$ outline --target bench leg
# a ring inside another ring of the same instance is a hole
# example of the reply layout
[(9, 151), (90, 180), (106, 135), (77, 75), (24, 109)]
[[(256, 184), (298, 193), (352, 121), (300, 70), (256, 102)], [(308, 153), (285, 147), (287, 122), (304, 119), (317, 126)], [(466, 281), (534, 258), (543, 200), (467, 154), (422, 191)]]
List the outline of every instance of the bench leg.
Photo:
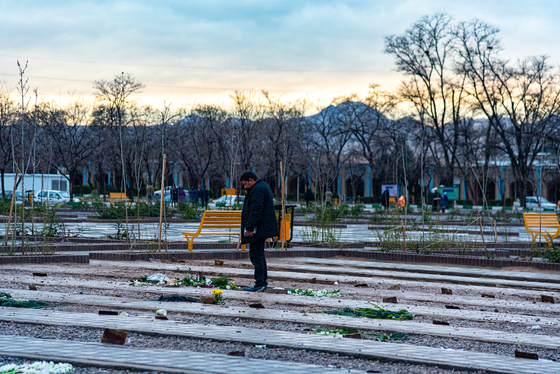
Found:
[(188, 243), (188, 251), (191, 252), (193, 251), (193, 245), (194, 237), (191, 239), (190, 240), (188, 236), (183, 234), (185, 237)]
[(533, 241), (532, 239), (533, 243), (536, 243), (536, 238), (537, 238), (539, 234), (538, 233), (536, 234), (530, 233), (533, 239)]
[(240, 244), (243, 252), (244, 251), (246, 250), (246, 244), (242, 244), (241, 246), (241, 237), (239, 237), (236, 249), (236, 252), (239, 250)]
[(553, 235), (549, 235), (545, 236), (546, 241), (547, 240), (549, 250), (550, 249), (552, 249), (553, 243), (553, 239), (559, 236), (559, 234), (557, 233)]

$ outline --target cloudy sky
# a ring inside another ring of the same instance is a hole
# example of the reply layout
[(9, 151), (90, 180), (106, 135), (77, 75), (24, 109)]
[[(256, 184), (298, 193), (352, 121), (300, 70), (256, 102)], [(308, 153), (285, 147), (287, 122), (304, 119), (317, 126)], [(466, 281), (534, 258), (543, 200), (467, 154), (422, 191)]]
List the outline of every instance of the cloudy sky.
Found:
[(228, 103), (228, 94), (241, 89), (267, 90), (290, 100), (301, 98), (327, 101), (334, 96), (354, 93), (365, 94), (370, 83), (377, 83), (388, 89), (394, 88), (402, 77), (395, 71), (391, 57), (383, 53), (384, 37), (391, 34), (401, 34), (422, 16), (444, 11), (459, 20), (481, 19), (499, 27), (506, 55), (513, 58), (546, 53), (554, 64), (560, 64), (560, 1), (554, 0), (390, 0), (305, 1), (301, 0), (247, 0), (151, 1), (0, 0), (0, 79), (12, 91), (17, 83), (17, 60), (30, 62), (26, 73), (31, 88), (38, 88), (39, 95), (46, 100), (62, 100), (70, 94), (88, 96), (94, 95), (93, 80), (108, 80), (124, 71), (130, 73), (146, 86), (140, 102), (160, 106), (165, 100), (178, 105), (197, 102)]

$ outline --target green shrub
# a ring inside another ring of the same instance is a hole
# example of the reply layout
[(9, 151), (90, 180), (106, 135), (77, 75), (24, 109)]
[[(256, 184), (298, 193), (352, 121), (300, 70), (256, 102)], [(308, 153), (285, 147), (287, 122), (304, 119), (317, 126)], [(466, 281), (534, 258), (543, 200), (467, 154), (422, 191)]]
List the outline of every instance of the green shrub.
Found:
[(191, 220), (196, 220), (200, 219), (201, 215), (198, 210), (196, 206), (193, 204), (187, 203), (189, 204), (185, 204), (181, 203), (183, 204), (178, 204), (178, 210), (180, 214), (182, 219)]
[(91, 192), (91, 187), (88, 185), (76, 185), (73, 190), (74, 193), (83, 195), (86, 194), (90, 194)]
[(508, 207), (512, 207), (514, 202), (517, 199), (513, 198), (506, 198), (505, 201), (505, 205)]
[[(98, 218), (103, 219), (125, 219), (126, 217), (125, 206), (124, 202), (117, 202), (114, 206), (110, 205), (108, 206), (102, 203), (96, 204), (94, 205), (96, 209)], [(129, 209), (129, 217), (132, 215)]]
[(67, 205), (73, 210), (85, 210), (89, 209), (89, 205), (85, 202), (84, 201), (80, 201), (78, 202), (68, 202)]
[(45, 210), (43, 217), (44, 217), (44, 224), (39, 233), (40, 236), (49, 237), (58, 237), (66, 235), (66, 229), (65, 225), (58, 217), (55, 212), (54, 208), (49, 210)]
[[(146, 188), (144, 185), (140, 190), (140, 197), (143, 197), (147, 195), (146, 192)], [(135, 187), (133, 189), (133, 195), (136, 199), (138, 196), (138, 189), (139, 188)]]
[[(154, 204), (150, 204), (141, 202), (137, 202), (136, 208), (133, 208), (136, 219), (138, 216), (143, 217), (159, 217), (160, 211), (160, 202), (158, 200)], [(170, 214), (169, 209), (164, 209), (165, 213), (169, 216)]]
[(473, 203), (473, 201), (469, 199), (465, 199), (467, 200), (457, 200), (457, 204), (460, 205), (467, 205), (472, 207)]
[(544, 261), (554, 263), (560, 263), (560, 246), (557, 244), (553, 244), (551, 248), (545, 247), (547, 248), (540, 248), (536, 250), (532, 251), (532, 256), (535, 257), (542, 257)]
[(326, 222), (341, 221), (339, 220), (347, 214), (344, 213), (350, 212), (345, 204), (344, 206), (334, 207), (327, 207), (323, 210), (317, 212), (315, 217), (316, 221)]
[(365, 204), (373, 204), (375, 203), (380, 200), (374, 197), (361, 197), (361, 202)]
[(353, 205), (350, 213), (352, 217), (363, 217), (364, 207), (363, 205)]
[(0, 198), (0, 213), (9, 213), (10, 206), (11, 202), (11, 199), (7, 198)]

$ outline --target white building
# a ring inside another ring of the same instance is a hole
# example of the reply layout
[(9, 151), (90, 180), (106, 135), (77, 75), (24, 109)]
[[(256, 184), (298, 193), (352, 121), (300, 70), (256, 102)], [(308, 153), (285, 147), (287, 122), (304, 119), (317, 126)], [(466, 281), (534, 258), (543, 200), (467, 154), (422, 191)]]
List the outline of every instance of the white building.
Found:
[[(35, 174), (34, 176), (31, 174), (25, 174), (24, 187), (26, 191), (32, 190), (36, 191), (45, 190), (52, 190), (69, 192), (68, 175), (56, 174)], [(12, 191), (15, 182), (15, 173), (6, 173), (4, 176), (4, 185), (5, 191)], [(20, 191), (22, 186), (21, 183), (17, 186), (17, 190)]]

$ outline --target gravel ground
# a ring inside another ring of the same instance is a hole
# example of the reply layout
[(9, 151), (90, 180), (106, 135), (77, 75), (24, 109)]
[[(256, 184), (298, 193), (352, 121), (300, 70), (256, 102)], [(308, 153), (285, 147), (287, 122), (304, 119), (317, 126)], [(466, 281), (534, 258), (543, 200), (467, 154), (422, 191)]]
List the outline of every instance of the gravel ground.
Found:
[[(141, 334), (129, 333), (130, 342), (127, 346), (138, 348), (153, 348), (224, 354), (233, 351), (245, 351), (245, 357), (270, 360), (295, 362), (340, 368), (355, 369), (363, 370), (374, 373), (401, 374), (409, 373), (428, 374), (452, 374), (467, 373), (484, 374), (486, 371), (457, 371), (422, 365), (413, 365), (398, 363), (389, 363), (333, 354), (281, 348), (270, 348), (262, 349), (248, 344), (228, 342), (218, 342), (211, 340), (188, 339), (179, 337), (161, 337)], [(103, 330), (71, 327), (60, 328), (55, 326), (33, 325), (14, 323), (0, 323), (0, 334), (26, 336), (44, 339), (71, 340), (86, 342), (100, 342)], [(101, 372), (98, 368), (89, 367), (85, 368), (77, 368), (77, 373), (123, 373), (123, 371), (105, 370)], [(9, 358), (3, 357), (1, 362), (10, 363), (21, 362), (24, 360), (14, 359), (8, 362)]]
[[(545, 325), (538, 325), (542, 328), (534, 331), (530, 326), (516, 325), (511, 323), (495, 322), (481, 322), (451, 318), (441, 317), (445, 321), (449, 322), (451, 326), (458, 327), (473, 327), (490, 330), (503, 331), (514, 333), (524, 333), (538, 335), (560, 336), (560, 329), (548, 327)], [(109, 290), (88, 288), (88, 289), (66, 286), (41, 286), (40, 289), (46, 291), (64, 293), (74, 293), (78, 292), (86, 294), (132, 298), (146, 300), (157, 301), (161, 295), (156, 292), (149, 292), (149, 289), (143, 288), (134, 288), (126, 286), (116, 291)], [(316, 310), (325, 311), (332, 310), (333, 308), (271, 303), (264, 305), (269, 309), (281, 310), (299, 312), (305, 310)], [(26, 289), (28, 285), (16, 282), (2, 282), (3, 287), (19, 289)], [(245, 307), (249, 303), (238, 300), (230, 299), (226, 301), (228, 306)], [(428, 316), (415, 316), (415, 321), (425, 323), (432, 323), (433, 317)], [(539, 316), (557, 317), (556, 313), (541, 313)], [(466, 310), (481, 310), (475, 308), (465, 309)], [(54, 310), (62, 310), (59, 305)], [(99, 308), (94, 308), (93, 313), (97, 312)], [(176, 288), (178, 294), (180, 294), (180, 288)], [(149, 296), (144, 296), (147, 292)]]
[[(345, 356), (280, 348), (259, 349), (243, 343), (224, 343), (206, 340), (136, 334), (130, 334), (132, 347), (178, 349), (190, 351), (225, 353), (236, 350), (245, 350), (247, 357), (300, 362), (389, 373), (458, 373), (460, 372), (417, 365), (393, 364)], [(270, 287), (326, 289), (340, 288), (345, 298), (357, 300), (372, 300), (381, 299), (375, 292), (391, 290), (395, 291), (395, 296), (405, 298), (408, 291), (428, 295), (441, 293), (441, 284), (372, 278), (368, 288), (356, 288), (347, 280), (352, 278), (346, 275), (346, 282), (339, 285), (302, 283), (294, 281), (270, 281)], [(67, 280), (90, 280), (108, 284), (125, 281), (146, 274), (161, 272), (172, 278), (182, 278), (186, 275), (184, 266), (214, 266), (214, 261), (189, 261), (179, 263), (183, 271), (161, 271), (127, 267), (64, 264), (52, 265), (60, 272), (49, 273), (49, 280), (59, 278)], [(539, 354), (539, 358), (560, 361), (560, 350), (551, 350), (507, 344), (487, 343), (468, 340), (413, 334), (409, 334), (406, 341), (391, 340), (392, 343), (491, 353), (511, 357), (515, 349)], [(62, 328), (40, 325), (0, 323), (0, 334), (12, 334), (45, 338), (100, 342), (102, 330), (73, 327)], [(298, 332), (314, 330), (317, 326), (298, 323), (243, 319), (172, 313), (171, 319), (185, 322)], [(116, 290), (108, 290), (67, 286), (44, 286), (40, 284), (42, 278), (37, 277), (36, 283), (40, 290), (64, 293), (76, 293), (130, 298), (156, 301), (161, 294), (146, 288), (123, 286)], [(441, 317), (455, 327), (476, 327), (482, 329), (534, 334), (538, 340), (538, 335), (560, 336), (560, 330), (542, 325), (540, 330), (533, 330), (527, 326), (498, 322), (478, 322)], [(17, 281), (19, 275), (31, 275), (34, 266), (25, 266), (25, 270), (13, 269), (3, 269), (0, 286), (18, 289), (27, 289), (29, 284)], [(495, 298), (513, 303), (521, 301), (534, 301), (536, 297), (524, 290), (515, 291), (510, 289), (495, 288)], [(47, 309), (74, 312), (97, 313), (100, 307), (74, 304), (52, 304)], [(327, 310), (331, 308), (274, 303), (264, 303), (267, 308), (293, 311), (312, 310)], [(475, 286), (455, 285), (445, 286), (452, 288), (454, 296), (480, 297), (480, 289)], [(501, 313), (536, 315), (542, 317), (557, 317), (557, 313), (513, 310), (499, 308)], [(247, 260), (237, 261), (226, 261), (225, 267), (253, 269)], [(390, 337), (391, 331), (361, 331), (365, 339), (377, 339), (380, 333)], [(431, 306), (435, 309), (444, 307), (441, 302), (418, 301), (404, 301), (408, 304)], [(79, 368), (79, 373), (122, 373), (117, 370), (102, 370), (98, 368)], [(473, 305), (461, 305), (462, 310), (494, 310), (494, 307), (484, 307)], [(432, 323), (432, 317), (417, 316), (413, 323)], [(251, 278), (237, 277), (233, 280), (239, 285), (253, 283)], [(247, 306), (243, 300), (226, 300), (227, 306)], [(131, 315), (152, 316), (152, 312), (127, 310)], [(326, 330), (338, 326), (321, 326)], [(181, 288), (176, 288), (177, 293), (181, 294)], [(395, 285), (399, 285), (401, 289), (395, 290)]]
[[(490, 343), (475, 341), (416, 334), (408, 334), (409, 339), (404, 341), (396, 340), (390, 340), (395, 343), (440, 348), (472, 351), (496, 354), (511, 357), (516, 348), (536, 353), (542, 358), (553, 360), (560, 360), (560, 350), (553, 350), (521, 345)], [(171, 319), (188, 323), (235, 326), (257, 329), (263, 329), (304, 333), (317, 329), (317, 325), (312, 325), (300, 323), (278, 322), (267, 320), (255, 320), (239, 318), (231, 318), (173, 313), (168, 315)], [(67, 304), (46, 308), (56, 310), (77, 313), (97, 313), (100, 308), (74, 304)], [(376, 340), (380, 334), (391, 336), (392, 331), (375, 331), (364, 329), (359, 329), (365, 339)], [(152, 317), (153, 313), (142, 311), (129, 311), (130, 316)], [(0, 322), (0, 333), (9, 334), (2, 332), (4, 327), (10, 324)], [(338, 326), (320, 326), (328, 330), (339, 327)], [(105, 308), (111, 310), (114, 308)]]

